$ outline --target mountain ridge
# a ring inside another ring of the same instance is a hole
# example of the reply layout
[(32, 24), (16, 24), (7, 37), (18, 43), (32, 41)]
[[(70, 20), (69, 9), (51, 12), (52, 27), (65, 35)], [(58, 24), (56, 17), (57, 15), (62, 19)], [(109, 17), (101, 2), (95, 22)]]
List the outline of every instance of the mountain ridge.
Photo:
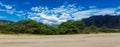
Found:
[(0, 25), (6, 25), (14, 23), (13, 21), (4, 20), (0, 20)]
[(99, 15), (95, 15), (97, 16), (92, 16), (88, 18), (82, 19), (83, 22), (85, 22), (86, 26), (90, 26), (93, 25), (98, 27), (102, 27), (115, 28), (119, 28), (120, 26), (120, 15), (115, 15), (117, 16), (113, 15), (104, 15), (106, 16)]

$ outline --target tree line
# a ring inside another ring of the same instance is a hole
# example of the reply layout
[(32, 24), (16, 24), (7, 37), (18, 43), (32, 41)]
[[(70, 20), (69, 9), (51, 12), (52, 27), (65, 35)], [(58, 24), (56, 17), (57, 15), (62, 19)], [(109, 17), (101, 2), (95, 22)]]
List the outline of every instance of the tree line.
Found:
[(82, 27), (83, 29), (85, 25), (84, 24), (82, 21), (72, 21), (64, 22), (57, 26), (51, 26), (43, 24), (44, 23), (37, 22), (33, 20), (21, 20), (21, 21), (6, 25), (0, 25), (0, 32), (2, 33), (15, 34), (70, 34), (81, 33), (79, 32), (83, 30)]
[(93, 25), (92, 25), (88, 27), (86, 27), (85, 23), (82, 21), (75, 21), (71, 20), (66, 22), (61, 23), (60, 25), (52, 26), (47, 25), (39, 22), (37, 22), (33, 20), (20, 20), (22, 21), (12, 23), (7, 25), (0, 25), (0, 33), (9, 34), (37, 34), (52, 35), (67, 34), (85, 34), (94, 33), (105, 32), (103, 33), (110, 32), (120, 32), (120, 30), (118, 29), (113, 29), (112, 27), (112, 29), (104, 27), (102, 27), (100, 28)]
[[(115, 22), (111, 22), (105, 23), (107, 22), (107, 19), (106, 22), (104, 22), (105, 20), (103, 20), (108, 18), (105, 18), (102, 16), (94, 16), (89, 18), (88, 19), (84, 19), (80, 21), (80, 20), (75, 21), (73, 20), (69, 20), (71, 21), (64, 22), (60, 24), (55, 26), (51, 26), (44, 24), (40, 22), (37, 22), (33, 20), (23, 20), (16, 22), (10, 22), (6, 24), (2, 23), (1, 25), (0, 23), (0, 33), (9, 34), (39, 34), (52, 35), (67, 34), (82, 34), (97, 33), (111, 33), (116, 32), (114, 33), (118, 32), (116, 33), (120, 32), (120, 30), (119, 26), (118, 26), (120, 22), (119, 21), (119, 18), (115, 17), (116, 18), (110, 16), (109, 19), (111, 18), (112, 19), (116, 19), (114, 18), (118, 19), (118, 20), (111, 20), (114, 21)], [(113, 25), (113, 28), (108, 28), (111, 27), (112, 27)], [(102, 21), (101, 18), (101, 17), (102, 17)], [(107, 17), (106, 15), (105, 17)], [(110, 21), (112, 21), (110, 20), (108, 20)]]

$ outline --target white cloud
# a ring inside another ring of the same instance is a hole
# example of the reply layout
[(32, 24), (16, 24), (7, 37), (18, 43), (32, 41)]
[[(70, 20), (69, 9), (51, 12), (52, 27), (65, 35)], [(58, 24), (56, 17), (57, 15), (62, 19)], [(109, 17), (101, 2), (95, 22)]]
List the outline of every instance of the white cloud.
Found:
[(0, 2), (0, 6), (1, 6), (7, 9), (11, 9), (14, 8), (10, 5), (4, 4)]
[(99, 10), (93, 9), (89, 10), (79, 11), (75, 13), (73, 13), (73, 16), (76, 18), (73, 20), (81, 20), (82, 18), (86, 18), (90, 17), (93, 13), (97, 12)]
[(23, 18), (27, 13), (23, 11), (19, 11), (15, 9), (14, 9), (12, 5), (5, 4), (1, 2), (0, 1), (0, 6), (4, 8), (0, 8), (0, 12), (3, 12), (8, 13), (8, 14), (17, 16), (23, 19)]
[(79, 11), (73, 14), (75, 18), (74, 20), (82, 20), (80, 19), (85, 18), (95, 15), (119, 15), (117, 14), (116, 13), (116, 8), (106, 8), (104, 9), (93, 9), (81, 11)]
[(111, 15), (115, 15), (116, 9), (112, 8), (108, 8), (104, 9), (101, 9), (93, 15), (107, 15), (107, 14)]
[(86, 18), (90, 16), (91, 13), (88, 11), (83, 11), (74, 13), (73, 12), (74, 20), (81, 20), (82, 18)]
[(50, 9), (47, 7), (38, 6), (34, 7), (31, 8), (31, 11), (27, 12), (29, 11), (25, 12), (27, 11), (18, 11), (11, 6), (12, 5), (7, 5), (0, 2), (0, 6), (5, 8), (3, 9), (4, 8), (0, 8), (0, 11), (5, 12), (9, 14), (13, 14), (22, 18), (24, 17), (24, 19), (27, 14), (27, 18), (30, 19), (40, 22), (43, 22), (45, 24), (50, 24), (48, 25), (53, 24), (59, 24), (63, 22), (65, 22), (69, 20), (80, 20), (84, 18), (87, 18), (94, 15), (108, 15), (106, 14), (111, 15), (120, 15), (120, 7), (112, 8), (107, 8), (99, 9), (95, 7), (97, 6), (90, 6), (89, 9), (85, 10), (84, 8), (86, 7), (77, 6), (73, 5), (68, 5), (64, 6), (66, 5), (58, 6), (60, 7)]
[(39, 7), (41, 6), (36, 7), (32, 7), (31, 10), (34, 11), (27, 14), (29, 15), (28, 18), (41, 22), (42, 22), (46, 24), (59, 24), (63, 22), (65, 22), (69, 20), (80, 20), (84, 18), (87, 18), (94, 15), (108, 15), (106, 14), (112, 15), (116, 15), (120, 14), (120, 12), (115, 11), (119, 9), (119, 7), (115, 8), (110, 8), (98, 9), (94, 8), (97, 6), (90, 6), (91, 9), (87, 10), (82, 10), (84, 7), (83, 8), (82, 6), (80, 10), (80, 7), (76, 7), (75, 5), (71, 5), (65, 6), (63, 5), (57, 8), (49, 9), (46, 7)]
[(71, 14), (66, 13), (62, 13), (62, 14), (59, 18), (61, 19), (68, 20), (72, 18), (70, 15)]
[(8, 9), (12, 9), (12, 6), (8, 5), (6, 5), (5, 8)]
[(39, 12), (41, 8), (37, 7), (32, 7), (31, 9), (32, 11), (36, 11)]
[(17, 13), (25, 13), (22, 11), (18, 11), (15, 9), (14, 9), (12, 5), (5, 4), (1, 2), (0, 1), (0, 6), (4, 8), (0, 8), (0, 11), (4, 11), (10, 14)]
[(18, 11), (15, 9), (9, 9), (11, 10), (5, 9), (1, 9), (0, 7), (0, 12), (5, 12), (11, 15), (15, 14), (17, 16), (23, 16), (27, 14), (28, 13), (26, 13), (23, 11)]
[(14, 10), (13, 10), (1, 9), (0, 7), (0, 12), (5, 12), (9, 14), (13, 14), (14, 12)]
[(74, 5), (70, 5), (66, 6), (62, 5), (64, 6), (61, 6), (57, 8), (49, 9), (46, 7), (33, 7), (30, 9), (34, 12), (37, 12), (35, 13), (30, 13), (32, 12), (28, 13), (30, 15), (28, 16), (29, 18), (34, 20), (33, 17), (36, 17), (41, 19), (43, 20), (39, 20), (44, 23), (46, 23), (44, 22), (51, 24), (49, 23), (55, 24), (59, 24), (63, 22), (67, 22), (65, 21), (72, 19), (72, 13), (77, 12), (78, 11)]

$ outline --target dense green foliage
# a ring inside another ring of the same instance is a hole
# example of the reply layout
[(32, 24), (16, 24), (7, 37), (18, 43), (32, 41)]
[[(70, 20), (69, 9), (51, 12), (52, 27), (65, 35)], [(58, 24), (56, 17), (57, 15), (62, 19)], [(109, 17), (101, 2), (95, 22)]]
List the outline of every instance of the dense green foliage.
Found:
[(54, 26), (44, 25), (46, 24), (41, 23), (31, 20), (23, 20), (18, 22), (14, 22), (7, 24), (3, 25), (5, 24), (0, 25), (0, 33), (11, 34), (44, 34), (49, 35), (53, 35), (57, 34), (55, 35), (60, 34), (86, 34), (93, 33), (97, 33), (101, 32), (101, 33), (116, 32), (120, 32), (120, 29), (118, 28), (113, 28), (103, 27), (105, 26), (101, 27), (98, 27), (93, 25), (86, 27), (85, 23), (82, 21), (69, 21), (61, 23), (60, 25)]
[(22, 34), (20, 33), (25, 34), (71, 34), (82, 33), (85, 26), (84, 22), (80, 21), (70, 21), (64, 22), (59, 25), (56, 27), (46, 25), (42, 23), (39, 23), (35, 21), (31, 20), (23, 20), (18, 22), (17, 22), (10, 24), (9, 24), (5, 26), (6, 25), (1, 25), (0, 27), (0, 31), (1, 33), (5, 33), (18, 34)]
[(57, 27), (59, 28), (61, 33), (70, 34), (82, 33), (83, 30), (85, 26), (84, 22), (80, 21), (67, 21), (69, 22), (64, 22)]

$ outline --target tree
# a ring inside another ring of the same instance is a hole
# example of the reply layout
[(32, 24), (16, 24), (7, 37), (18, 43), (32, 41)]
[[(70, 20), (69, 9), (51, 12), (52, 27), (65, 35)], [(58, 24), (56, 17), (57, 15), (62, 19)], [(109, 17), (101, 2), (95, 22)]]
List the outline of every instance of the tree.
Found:
[(80, 21), (69, 21), (61, 23), (58, 27), (60, 31), (58, 32), (65, 34), (69, 34), (80, 33), (80, 30), (82, 33), (82, 29), (83, 30), (85, 25), (84, 22)]
[(97, 33), (100, 32), (100, 29), (93, 25), (89, 26), (91, 27), (85, 27), (84, 31), (82, 32), (85, 34), (93, 33)]
[(5, 28), (7, 27), (3, 25), (0, 25), (0, 33), (4, 32), (5, 31), (7, 30)]
[(46, 29), (46, 25), (45, 25), (41, 23), (35, 22), (37, 21), (29, 20), (23, 20), (18, 22), (17, 22), (8, 26), (7, 29), (8, 31), (16, 33), (27, 33), (40, 34), (40, 32), (44, 32), (42, 31)]

